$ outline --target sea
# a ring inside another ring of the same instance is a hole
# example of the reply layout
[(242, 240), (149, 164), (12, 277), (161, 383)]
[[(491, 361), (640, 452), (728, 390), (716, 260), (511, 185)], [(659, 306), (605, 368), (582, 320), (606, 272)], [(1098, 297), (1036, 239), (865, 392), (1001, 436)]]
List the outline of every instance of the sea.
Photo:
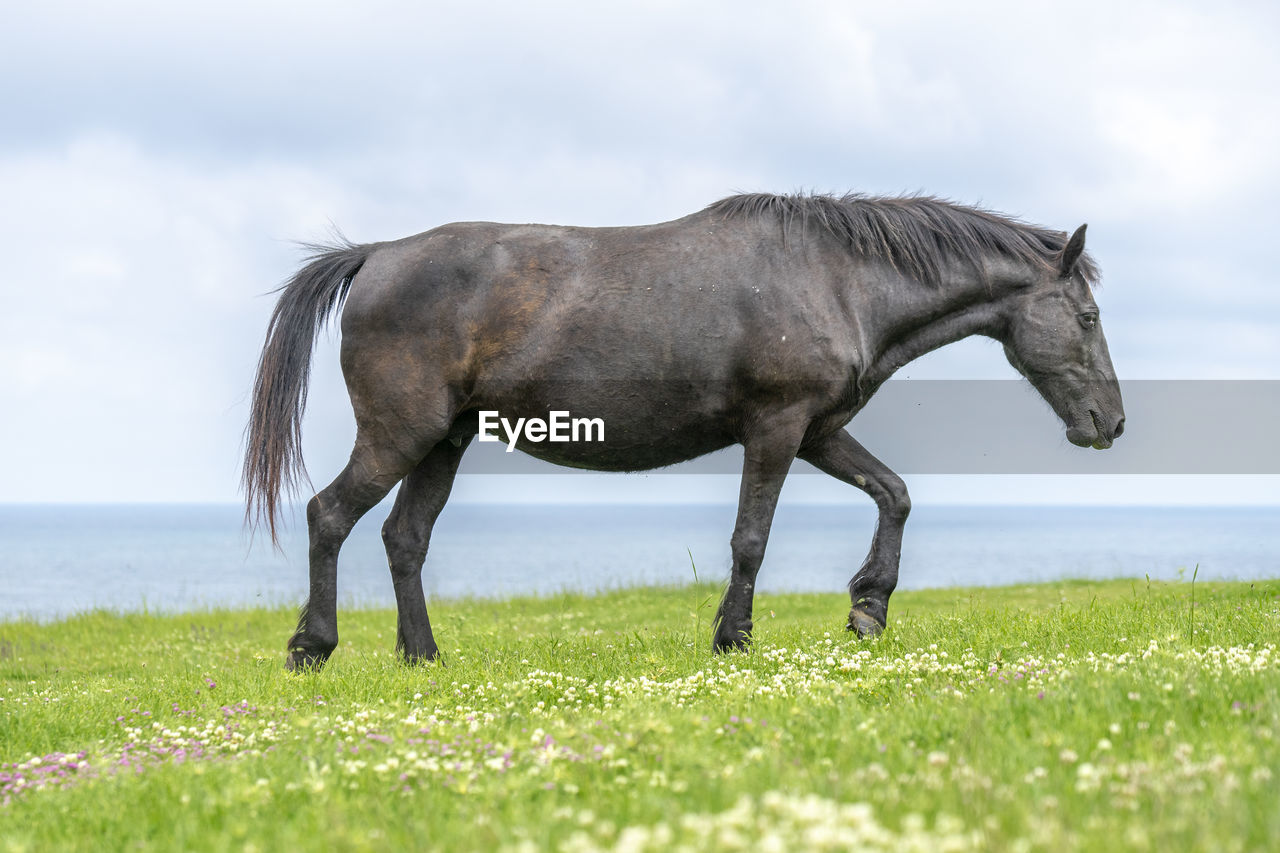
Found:
[[(296, 513), (285, 529), (279, 549), (245, 530), (238, 505), (0, 505), (0, 619), (54, 620), (90, 610), (176, 612), (227, 606), (300, 605), (307, 593), (306, 530)], [(899, 588), (1016, 584), (1066, 579), (1261, 580), (1280, 578), (1280, 507), (916, 506), (906, 528)], [(599, 591), (726, 579), (735, 509), (732, 505), (507, 505), (475, 503), (447, 505), (436, 526), (423, 576), (429, 600)], [(784, 505), (778, 510), (758, 585), (760, 591), (817, 591), (841, 594), (865, 555), (876, 521), (872, 505)], [(394, 606), (394, 599), (379, 532), (384, 513), (376, 510), (359, 523), (343, 549), (339, 565), (339, 599), (346, 606)]]

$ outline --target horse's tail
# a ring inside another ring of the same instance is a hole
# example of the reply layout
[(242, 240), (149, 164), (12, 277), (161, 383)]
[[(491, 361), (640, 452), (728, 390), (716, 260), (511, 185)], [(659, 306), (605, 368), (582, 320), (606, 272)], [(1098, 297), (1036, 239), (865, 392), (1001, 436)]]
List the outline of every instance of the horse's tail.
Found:
[(293, 494), (306, 473), (301, 450), (301, 422), (305, 407), (312, 352), (315, 339), (329, 315), (339, 309), (348, 292), (352, 280), (367, 259), (371, 247), (342, 241), (332, 245), (310, 244), (303, 246), (311, 252), (302, 268), (276, 292), (282, 293), (272, 314), (256, 374), (250, 418), (246, 431), (246, 447), (241, 480), (246, 502), (246, 522), (252, 527), (266, 521), (273, 543), (278, 545), (277, 518), (282, 489)]

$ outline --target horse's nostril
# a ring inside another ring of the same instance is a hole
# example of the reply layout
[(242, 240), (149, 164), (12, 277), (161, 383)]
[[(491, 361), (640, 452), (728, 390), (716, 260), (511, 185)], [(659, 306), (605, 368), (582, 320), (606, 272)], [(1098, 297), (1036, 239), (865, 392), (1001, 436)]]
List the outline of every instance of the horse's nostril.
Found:
[(1117, 438), (1123, 434), (1125, 425), (1125, 417), (1121, 416), (1116, 424), (1113, 436)]

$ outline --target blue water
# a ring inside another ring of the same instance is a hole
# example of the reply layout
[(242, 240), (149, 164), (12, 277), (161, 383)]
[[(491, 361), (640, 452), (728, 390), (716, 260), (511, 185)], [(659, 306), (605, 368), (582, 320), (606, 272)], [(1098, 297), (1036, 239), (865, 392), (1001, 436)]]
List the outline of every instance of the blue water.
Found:
[[(260, 541), (251, 544), (242, 530), (240, 509), (232, 505), (0, 506), (0, 619), (24, 616), (47, 619), (95, 608), (172, 611), (222, 605), (302, 603), (307, 587), (305, 531), (297, 524), (285, 534), (282, 555)], [(917, 506), (907, 526), (900, 588), (1000, 584), (1074, 578), (1150, 577), (1157, 579), (1189, 578), (1198, 563), (1200, 580), (1280, 578), (1280, 508), (1002, 507)], [(735, 515), (733, 506), (536, 506), (459, 504), (447, 507), (437, 526), (423, 576), (429, 598), (587, 591), (692, 581), (694, 563), (700, 579), (722, 580), (729, 567), (728, 541)], [(758, 585), (762, 591), (841, 591), (864, 555), (875, 523), (872, 506), (780, 506)], [(383, 513), (380, 508), (359, 524), (341, 554), (339, 596), (345, 604), (392, 605), (394, 601), (379, 534)]]

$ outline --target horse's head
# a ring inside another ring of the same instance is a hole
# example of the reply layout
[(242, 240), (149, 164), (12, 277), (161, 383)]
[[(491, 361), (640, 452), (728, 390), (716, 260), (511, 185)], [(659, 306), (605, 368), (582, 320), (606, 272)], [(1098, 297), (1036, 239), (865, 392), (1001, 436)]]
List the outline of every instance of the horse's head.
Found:
[(1075, 445), (1106, 449), (1123, 431), (1125, 419), (1119, 386), (1110, 358), (1097, 307), (1089, 285), (1081, 270), (1086, 228), (1082, 225), (1066, 243), (1056, 267), (1033, 278), (1014, 293), (1003, 342), (1008, 361), (1031, 382), (1066, 425), (1066, 438)]

